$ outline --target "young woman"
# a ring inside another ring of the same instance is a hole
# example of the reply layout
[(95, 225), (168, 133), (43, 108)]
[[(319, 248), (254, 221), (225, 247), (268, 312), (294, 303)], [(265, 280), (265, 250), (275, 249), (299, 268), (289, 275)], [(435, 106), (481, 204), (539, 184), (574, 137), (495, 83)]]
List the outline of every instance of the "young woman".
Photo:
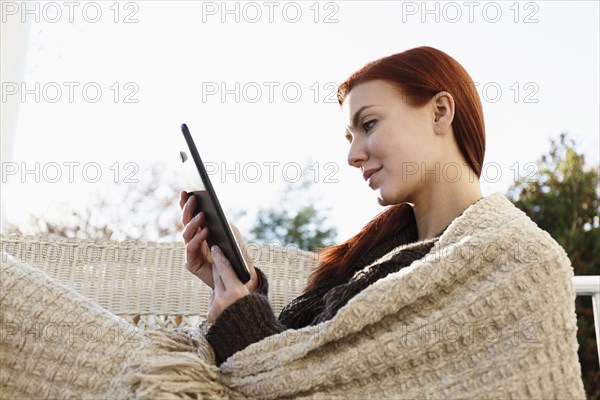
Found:
[[(446, 226), (470, 205), (482, 197), (479, 180), (485, 149), (485, 133), (481, 103), (470, 76), (456, 61), (440, 51), (430, 48), (418, 48), (373, 62), (357, 72), (339, 87), (338, 99), (347, 122), (344, 132), (345, 139), (349, 142), (348, 163), (357, 169), (371, 188), (376, 191), (380, 205), (395, 205), (372, 222), (355, 237), (325, 254), (325, 261), (313, 275), (305, 293), (284, 309), (278, 322), (274, 317), (266, 297), (267, 278), (256, 272), (256, 268), (249, 262), (252, 279), (245, 285), (241, 283), (218, 248), (211, 249), (212, 258), (205, 242), (209, 229), (202, 227), (204, 214), (200, 213), (193, 219), (189, 218), (196, 205), (195, 199), (181, 192), (180, 203), (182, 207), (188, 269), (215, 290), (207, 320), (214, 323), (207, 335), (220, 363), (233, 353), (256, 341), (290, 327), (297, 328), (328, 319), (356, 293), (376, 280), (409, 264), (418, 256), (423, 256), (431, 248)], [(392, 268), (380, 270), (375, 266), (353, 278), (365, 265), (367, 260), (372, 260), (399, 245), (416, 241), (407, 255)], [(251, 315), (252, 325), (241, 328), (237, 322), (237, 315)], [(448, 166), (456, 167), (448, 177)]]
[[(486, 145), (481, 104), (467, 73), (451, 56), (430, 47), (419, 47), (372, 62), (354, 74), (339, 87), (338, 98), (347, 122), (344, 135), (348, 142), (348, 162), (377, 194), (380, 205), (390, 206), (350, 240), (329, 249), (311, 276), (304, 293), (287, 305), (276, 319), (268, 300), (268, 278), (250, 262), (251, 281), (242, 285), (218, 248), (208, 251), (202, 213), (190, 219), (195, 199), (180, 194), (188, 270), (214, 289), (204, 331), (192, 327), (181, 330), (140, 330), (125, 325), (126, 332), (135, 331), (135, 340), (116, 340), (112, 329), (125, 323), (118, 317), (30, 265), (3, 254), (0, 266), (0, 392), (7, 398), (298, 398), (585, 398), (577, 354), (575, 296), (571, 282), (573, 270), (563, 248), (499, 192), (482, 198), (479, 181)], [(69, 341), (38, 340), (38, 327), (69, 327)], [(23, 337), (14, 333), (23, 320)]]
[[(416, 377), (397, 372), (398, 382), (390, 381), (387, 393), (421, 397), (425, 394), (465, 397), (582, 396), (579, 366), (574, 350), (576, 346), (568, 263), (561, 247), (529, 222), (500, 194), (482, 198), (479, 179), (485, 154), (485, 130), (481, 102), (469, 75), (459, 63), (443, 52), (430, 47), (420, 47), (371, 62), (348, 78), (338, 89), (338, 98), (346, 123), (344, 135), (349, 144), (348, 164), (358, 170), (383, 206), (390, 206), (350, 240), (327, 250), (320, 265), (312, 274), (304, 293), (285, 307), (277, 319), (270, 307), (267, 296), (267, 279), (256, 266), (251, 267), (251, 280), (245, 285), (241, 283), (218, 247), (208, 249), (205, 241), (209, 231), (203, 227), (204, 214), (190, 218), (196, 200), (182, 192), (180, 197), (188, 269), (214, 290), (207, 318), (208, 326), (207, 338), (220, 365), (234, 354), (263, 339), (290, 329), (299, 329), (332, 320), (352, 299), (392, 274), (401, 283), (400, 270), (406, 268), (406, 273), (426, 280), (425, 267), (405, 268), (422, 261), (434, 249), (467, 248), (475, 252), (471, 262), (449, 260), (430, 271), (431, 282), (440, 288), (412, 292), (409, 285), (397, 290), (425, 296), (421, 300), (408, 303), (381, 295), (387, 310), (396, 302), (420, 317), (439, 319), (451, 314), (461, 321), (463, 336), (444, 344), (455, 350), (427, 350), (428, 357), (437, 360), (447, 354), (470, 353), (454, 363), (458, 370), (444, 367), (432, 372), (432, 377)], [(537, 366), (533, 359), (549, 359), (541, 345), (535, 354), (532, 345), (507, 347), (507, 330), (513, 326), (522, 326), (526, 319), (535, 332), (531, 337), (549, 346), (556, 340), (542, 334), (559, 320), (569, 326), (564, 335), (569, 360)], [(567, 293), (555, 302), (567, 308), (566, 314), (516, 316), (520, 307), (540, 307), (528, 302), (527, 296), (542, 298), (542, 283), (526, 295), (514, 289), (543, 278), (524, 276), (548, 267), (553, 261), (561, 265), (549, 274)], [(372, 343), (356, 346), (348, 357), (347, 366), (361, 362), (376, 350), (378, 339), (388, 350), (382, 357), (389, 359), (398, 351), (398, 360), (415, 350), (373, 335)], [(457, 315), (462, 312), (493, 321), (496, 340), (471, 344), (464, 333), (469, 320)], [(505, 254), (523, 249), (515, 231), (528, 229), (534, 251), (512, 257)], [(343, 382), (343, 370), (328, 381), (316, 382), (307, 390)], [(402, 369), (398, 364), (389, 364), (383, 376)], [(335, 363), (335, 357), (324, 351), (323, 364)], [(497, 356), (500, 341), (505, 345), (506, 359)], [(473, 386), (462, 391), (451, 391), (470, 381)], [(495, 289), (487, 292), (482, 288), (494, 281)], [(415, 370), (424, 366), (413, 359)], [(445, 233), (451, 224), (454, 229), (446, 238)], [(379, 385), (385, 385), (386, 378), (378, 377)], [(544, 390), (530, 389), (537, 385), (545, 385)], [(488, 378), (487, 393), (481, 385)], [(443, 236), (446, 244), (435, 247)], [(365, 386), (373, 384), (365, 374)], [(472, 366), (464, 359), (477, 360)], [(488, 241), (471, 240), (485, 236)], [(495, 252), (496, 260), (490, 260), (489, 255)], [(436, 271), (443, 271), (443, 276), (435, 276)], [(398, 338), (407, 336), (398, 330)], [(367, 335), (357, 330), (351, 334)]]

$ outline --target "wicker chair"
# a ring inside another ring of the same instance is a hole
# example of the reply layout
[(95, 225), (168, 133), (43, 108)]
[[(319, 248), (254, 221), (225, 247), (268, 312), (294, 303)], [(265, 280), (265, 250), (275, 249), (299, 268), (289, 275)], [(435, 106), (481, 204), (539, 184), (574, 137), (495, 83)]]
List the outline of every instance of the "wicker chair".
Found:
[[(115, 241), (74, 239), (46, 236), (22, 236), (0, 235), (1, 251), (16, 257), (42, 270), (113, 313), (141, 328), (197, 326), (206, 314), (210, 289), (185, 269), (184, 246), (179, 242)], [(300, 294), (312, 269), (319, 262), (315, 253), (307, 252), (294, 247), (284, 247), (264, 244), (248, 247), (254, 263), (262, 269), (269, 278), (269, 295), (274, 311), (278, 314), (282, 307)]]

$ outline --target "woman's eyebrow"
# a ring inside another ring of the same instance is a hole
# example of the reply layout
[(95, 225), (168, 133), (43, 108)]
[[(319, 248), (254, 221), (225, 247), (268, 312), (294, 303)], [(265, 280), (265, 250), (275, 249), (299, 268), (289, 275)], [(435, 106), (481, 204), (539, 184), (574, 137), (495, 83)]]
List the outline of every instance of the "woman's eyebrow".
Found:
[(346, 128), (344, 132), (344, 138), (349, 142), (351, 142), (352, 136), (351, 132)]
[(355, 127), (358, 125), (359, 115), (360, 117), (361, 112), (368, 108), (377, 106), (380, 104), (372, 104), (370, 105), (365, 105), (359, 108), (354, 114), (352, 118), (352, 122), (350, 126), (346, 127), (344, 131), (344, 135), (347, 140), (350, 141), (351, 137), (351, 132), (350, 128)]
[(352, 118), (352, 123), (351, 127), (354, 127), (358, 125), (358, 122), (359, 116), (362, 111), (371, 107), (377, 106), (377, 104), (373, 104), (371, 105), (366, 105), (359, 108), (354, 114)]

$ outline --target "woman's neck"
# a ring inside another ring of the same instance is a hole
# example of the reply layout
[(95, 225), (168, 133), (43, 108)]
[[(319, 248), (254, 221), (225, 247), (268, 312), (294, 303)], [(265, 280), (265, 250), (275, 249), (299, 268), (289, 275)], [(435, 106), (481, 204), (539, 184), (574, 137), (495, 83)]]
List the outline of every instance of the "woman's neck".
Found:
[(446, 227), (467, 208), (482, 197), (479, 181), (476, 179), (472, 182), (456, 182), (438, 183), (421, 194), (414, 200), (413, 205), (418, 232), (418, 241), (431, 238)]

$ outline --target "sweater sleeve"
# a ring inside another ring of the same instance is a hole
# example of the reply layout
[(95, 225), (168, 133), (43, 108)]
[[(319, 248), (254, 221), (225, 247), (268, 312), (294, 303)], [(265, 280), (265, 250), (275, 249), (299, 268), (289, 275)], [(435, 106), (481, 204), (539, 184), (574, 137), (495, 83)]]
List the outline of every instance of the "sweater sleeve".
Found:
[(277, 321), (267, 297), (257, 292), (255, 292), (241, 298), (224, 310), (207, 332), (206, 338), (214, 350), (217, 365), (221, 365), (231, 355), (264, 338), (281, 332), (288, 329)]
[(255, 290), (256, 293), (259, 293), (266, 297), (268, 297), (268, 290), (269, 286), (268, 284), (268, 280), (265, 274), (259, 268), (255, 266), (254, 268), (257, 273), (258, 279), (258, 285), (256, 289)]

